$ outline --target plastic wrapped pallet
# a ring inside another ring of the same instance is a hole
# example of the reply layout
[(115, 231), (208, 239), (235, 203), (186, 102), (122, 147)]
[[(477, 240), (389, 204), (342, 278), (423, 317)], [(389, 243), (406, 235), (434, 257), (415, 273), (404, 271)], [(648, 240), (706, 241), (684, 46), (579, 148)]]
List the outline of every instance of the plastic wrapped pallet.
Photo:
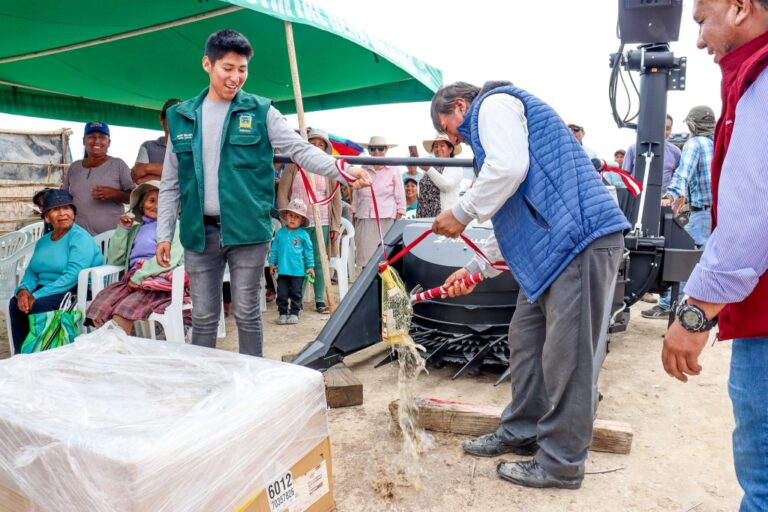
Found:
[(0, 362), (0, 511), (117, 511), (121, 512), (200, 511), (263, 511), (330, 510), (333, 506), (331, 490), (332, 474), (324, 385), (321, 373), (293, 365), (216, 350), (126, 337), (114, 329), (101, 329), (66, 347)]

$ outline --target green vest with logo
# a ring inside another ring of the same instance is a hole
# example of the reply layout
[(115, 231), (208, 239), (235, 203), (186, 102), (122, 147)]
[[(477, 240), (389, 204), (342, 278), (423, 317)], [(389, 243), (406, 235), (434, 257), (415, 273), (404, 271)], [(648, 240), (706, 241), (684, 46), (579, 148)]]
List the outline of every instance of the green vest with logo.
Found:
[(232, 102), (223, 127), (218, 174), (218, 191), (204, 191), (201, 118), (203, 101), (208, 92), (207, 88), (197, 97), (171, 107), (167, 112), (167, 121), (174, 152), (178, 160), (178, 177), (180, 192), (180, 239), (185, 249), (201, 253), (205, 247), (205, 231), (203, 223), (203, 209), (204, 193), (218, 193), (221, 219), (221, 242), (223, 246), (252, 244), (270, 242), (272, 235), (270, 212), (274, 202), (274, 186), (273, 149), (268, 138), (267, 115), (272, 101), (240, 90)]

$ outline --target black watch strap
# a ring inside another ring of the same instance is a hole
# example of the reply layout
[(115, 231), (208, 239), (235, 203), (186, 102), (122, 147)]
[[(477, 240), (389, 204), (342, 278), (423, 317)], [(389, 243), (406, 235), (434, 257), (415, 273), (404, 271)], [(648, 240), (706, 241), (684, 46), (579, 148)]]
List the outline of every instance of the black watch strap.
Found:
[(708, 320), (704, 311), (696, 305), (688, 304), (687, 301), (680, 304), (676, 312), (676, 316), (682, 326), (690, 332), (705, 332), (710, 330), (716, 326), (718, 322), (718, 317)]

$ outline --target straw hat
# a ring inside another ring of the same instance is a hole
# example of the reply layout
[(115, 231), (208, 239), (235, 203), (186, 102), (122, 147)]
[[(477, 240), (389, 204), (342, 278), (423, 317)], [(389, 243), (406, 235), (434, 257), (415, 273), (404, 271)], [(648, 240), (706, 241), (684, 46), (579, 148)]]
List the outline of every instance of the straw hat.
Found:
[(300, 199), (292, 199), (286, 207), (280, 209), (281, 218), (285, 212), (290, 212), (294, 213), (303, 217), (302, 227), (303, 226), (305, 227), (309, 225), (309, 221), (307, 217), (307, 207), (305, 203)]
[(360, 145), (367, 149), (368, 147), (373, 146), (383, 146), (388, 148), (392, 148), (397, 146), (397, 144), (392, 144), (388, 143), (386, 137), (377, 135), (371, 137), (368, 143), (360, 143)]
[(326, 146), (325, 152), (330, 155), (334, 154), (333, 153), (333, 148), (330, 140), (328, 135), (326, 131), (316, 128), (310, 128), (308, 135), (308, 140), (315, 138), (319, 138), (325, 142)]
[(129, 200), (129, 207), (131, 211), (138, 220), (142, 217), (142, 211), (141, 204), (146, 193), (153, 191), (159, 191), (161, 182), (158, 180), (149, 180), (139, 185), (134, 189), (131, 192)]
[(453, 149), (453, 156), (457, 156), (461, 153), (462, 149), (460, 144), (454, 145), (447, 135), (443, 133), (437, 133), (434, 139), (424, 140), (423, 145), (424, 149), (429, 153), (433, 153), (433, 146), (436, 141), (443, 141), (449, 144)]

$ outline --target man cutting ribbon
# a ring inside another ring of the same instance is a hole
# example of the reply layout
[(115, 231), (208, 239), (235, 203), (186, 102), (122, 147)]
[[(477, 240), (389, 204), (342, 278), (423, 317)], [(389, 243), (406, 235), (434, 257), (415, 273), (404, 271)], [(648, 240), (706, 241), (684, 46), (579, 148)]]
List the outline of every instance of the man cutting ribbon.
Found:
[[(631, 227), (606, 189), (587, 154), (557, 113), (541, 100), (507, 82), (487, 83), (482, 89), (460, 81), (440, 89), (431, 102), (432, 122), (438, 131), (447, 133), (455, 145), (462, 141), (470, 144), (476, 157), (477, 180), (452, 210), (443, 212), (434, 220), (433, 232), (456, 238), (472, 219), (491, 220), (495, 231), (483, 247), (488, 261), (505, 260), (520, 285), (517, 305), (511, 322), (509, 339), (513, 400), (504, 411), (498, 431), (466, 442), (463, 447), (469, 454), (492, 457), (511, 452), (535, 457), (531, 460), (500, 464), (497, 469), (499, 476), (522, 486), (578, 489), (581, 485), (593, 425), (593, 352), (599, 338), (604, 314), (612, 298), (614, 282), (623, 250), (623, 230)], [(470, 294), (476, 285), (466, 285), (463, 279), (480, 269), (487, 278), (500, 274), (498, 269), (477, 256), (469, 265), (450, 276), (444, 284), (448, 297)]]

